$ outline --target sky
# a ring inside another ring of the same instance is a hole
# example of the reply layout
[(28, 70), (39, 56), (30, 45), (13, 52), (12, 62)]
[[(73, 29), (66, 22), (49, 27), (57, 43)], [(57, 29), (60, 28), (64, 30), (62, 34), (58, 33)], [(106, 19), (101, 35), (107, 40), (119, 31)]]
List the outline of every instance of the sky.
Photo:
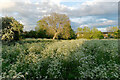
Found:
[(15, 18), (17, 20), (24, 25), (24, 31), (34, 30), (36, 26), (38, 20), (42, 19), (45, 16), (49, 15), (49, 14), (54, 12), (64, 14), (66, 14), (69, 18), (71, 22), (72, 29), (76, 30), (79, 26), (80, 27), (82, 28), (86, 26), (90, 28), (95, 27), (99, 30), (103, 32), (105, 32), (107, 27), (113, 26), (117, 26), (118, 24), (118, 4), (119, 0), (0, 0), (0, 16), (11, 16)]

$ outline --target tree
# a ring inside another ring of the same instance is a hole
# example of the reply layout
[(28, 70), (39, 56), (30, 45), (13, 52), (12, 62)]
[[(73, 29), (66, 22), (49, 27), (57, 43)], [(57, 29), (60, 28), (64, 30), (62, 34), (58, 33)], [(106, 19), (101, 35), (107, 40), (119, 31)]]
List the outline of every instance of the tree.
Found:
[(114, 32), (118, 31), (118, 27), (117, 26), (115, 27), (107, 27), (107, 32)]
[(75, 32), (73, 31), (71, 27), (69, 28), (64, 28), (63, 30), (58, 36), (59, 39), (75, 39), (76, 37)]
[(23, 25), (21, 24), (16, 20), (12, 17), (2, 17), (2, 38), (0, 38), (4, 41), (9, 41), (7, 42), (14, 40), (19, 40), (21, 36), (20, 36), (23, 31)]
[(77, 38), (84, 38), (89, 39), (91, 35), (91, 33), (90, 28), (85, 26), (84, 28), (78, 28), (77, 31), (77, 36), (78, 34)]
[(78, 27), (77, 30), (77, 38), (83, 38), (83, 28)]
[(53, 13), (49, 16), (46, 16), (42, 18), (42, 19), (37, 22), (38, 23), (36, 29), (38, 32), (41, 28), (43, 31), (46, 31), (46, 35), (53, 35), (53, 39), (55, 39), (59, 37), (60, 35), (61, 38), (68, 39), (72, 36), (71, 33), (72, 31), (73, 33), (71, 26), (70, 27), (70, 22), (69, 17), (68, 17), (64, 14)]
[(87, 39), (90, 39), (91, 35), (91, 31), (89, 27), (84, 27), (83, 30), (83, 35), (84, 33), (83, 37)]
[(31, 30), (29, 31), (25, 31), (24, 33), (24, 37), (27, 38), (38, 38), (37, 33), (36, 31)]
[(104, 37), (101, 31), (100, 31), (95, 27), (94, 26), (91, 30), (89, 27), (85, 27), (83, 28), (77, 28), (77, 36), (78, 34), (77, 38), (81, 38), (92, 39), (97, 39), (95, 38), (103, 39)]
[(92, 37), (90, 38), (97, 39), (103, 39), (104, 37), (101, 31), (100, 31), (95, 27), (94, 26), (91, 30), (91, 35)]
[(120, 30), (119, 29), (115, 32), (114, 33), (114, 38), (119, 39), (120, 39)]
[(52, 38), (53, 36), (53, 34), (52, 33), (48, 34), (47, 31), (48, 31), (47, 28), (43, 27), (45, 26), (40, 26), (42, 25), (38, 23), (37, 26), (36, 28), (35, 26), (35, 29), (37, 33), (38, 38)]
[(108, 36), (109, 35), (108, 37), (112, 38), (116, 38), (117, 36), (118, 31), (118, 27), (108, 27), (107, 30), (107, 32), (109, 32)]
[(117, 33), (118, 31), (118, 37), (116, 37), (120, 39), (120, 29), (118, 29)]

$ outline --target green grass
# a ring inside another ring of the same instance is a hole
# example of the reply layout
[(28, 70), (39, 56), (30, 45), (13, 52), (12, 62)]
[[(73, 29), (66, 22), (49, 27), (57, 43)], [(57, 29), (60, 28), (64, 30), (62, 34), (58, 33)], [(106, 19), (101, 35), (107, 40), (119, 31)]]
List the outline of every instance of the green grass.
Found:
[(74, 79), (85, 79), (83, 78), (90, 79), (101, 79), (105, 78), (116, 79), (120, 79), (120, 58), (118, 52), (118, 40), (84, 40), (86, 39), (80, 40), (82, 39), (76, 40), (59, 40), (41, 39), (27, 39), (9, 44), (4, 44), (2, 47), (2, 72), (3, 78), (19, 78), (28, 80), (29, 79), (55, 79), (62, 79), (64, 80), (69, 79), (73, 80)]

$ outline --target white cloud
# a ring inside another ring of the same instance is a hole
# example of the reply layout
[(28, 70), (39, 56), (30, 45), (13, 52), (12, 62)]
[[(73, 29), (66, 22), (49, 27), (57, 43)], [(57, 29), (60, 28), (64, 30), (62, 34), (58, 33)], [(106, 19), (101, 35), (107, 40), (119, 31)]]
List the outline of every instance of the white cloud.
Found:
[[(116, 3), (106, 2), (102, 0), (92, 0), (91, 2), (87, 0), (1, 0), (0, 3), (0, 13), (3, 13), (3, 16), (7, 15), (9, 16), (13, 16), (17, 19), (21, 21), (25, 26), (25, 29), (23, 30), (34, 29), (37, 21), (43, 17), (41, 16), (48, 15), (52, 12), (64, 13), (68, 15), (68, 16), (72, 18), (70, 18), (72, 22), (78, 23), (82, 25), (82, 26), (86, 25), (87, 26), (95, 26), (100, 25), (102, 26), (107, 25), (114, 24), (117, 22), (109, 20), (104, 18), (96, 20), (93, 16), (101, 16), (106, 14), (106, 15), (110, 14), (113, 15), (117, 13), (117, 7)], [(81, 4), (81, 3), (76, 5), (70, 6), (64, 5), (59, 3), (64, 2), (82, 2), (84, 1), (88, 1)], [(90, 23), (89, 22), (94, 21), (99, 23)], [(90, 17), (83, 17), (85, 16), (92, 16)], [(83, 23), (87, 23), (88, 22), (89, 24), (85, 24)], [(34, 27), (32, 27), (33, 25)]]
[(102, 22), (97, 22), (85, 24), (80, 25), (80, 27), (85, 27), (83, 26), (92, 27), (101, 27), (108, 26), (117, 25), (117, 22), (113, 20), (106, 20)]
[(88, 22), (92, 22), (96, 20), (96, 17), (90, 16), (86, 16), (86, 17), (74, 18), (70, 18), (71, 21), (74, 22), (81, 24), (87, 23)]
[(12, 3), (8, 1), (9, 2), (0, 2), (0, 11), (1, 13), (2, 9), (11, 8), (9, 7), (14, 7), (15, 5), (14, 1), (13, 3)]
[(106, 20), (106, 21), (99, 23), (93, 24), (93, 26), (98, 26), (96, 25), (102, 26), (113, 25), (117, 25), (117, 22), (113, 20)]
[(89, 27), (89, 25), (80, 25), (80, 28)]
[(97, 19), (96, 22), (103, 21), (107, 21), (108, 19), (103, 18), (101, 19)]
[[(82, 16), (90, 16), (95, 15), (93, 16), (97, 15), (96, 16), (100, 15), (113, 14), (117, 15), (117, 10), (118, 12), (117, 7), (118, 7), (117, 2), (84, 2), (86, 3), (75, 5), (77, 6), (76, 9), (70, 11), (69, 9), (68, 14), (71, 16), (73, 16), (73, 15), (77, 17)], [(115, 4), (117, 5), (114, 5)], [(112, 5), (114, 6), (111, 6)]]
[(100, 31), (105, 32), (107, 31), (106, 28), (96, 28)]

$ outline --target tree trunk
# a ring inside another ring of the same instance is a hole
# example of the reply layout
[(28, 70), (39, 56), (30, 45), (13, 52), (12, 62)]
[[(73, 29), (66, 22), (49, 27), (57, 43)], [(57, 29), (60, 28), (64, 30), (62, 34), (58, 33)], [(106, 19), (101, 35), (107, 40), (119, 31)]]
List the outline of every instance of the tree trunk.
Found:
[(57, 36), (58, 32), (54, 34), (53, 41)]

